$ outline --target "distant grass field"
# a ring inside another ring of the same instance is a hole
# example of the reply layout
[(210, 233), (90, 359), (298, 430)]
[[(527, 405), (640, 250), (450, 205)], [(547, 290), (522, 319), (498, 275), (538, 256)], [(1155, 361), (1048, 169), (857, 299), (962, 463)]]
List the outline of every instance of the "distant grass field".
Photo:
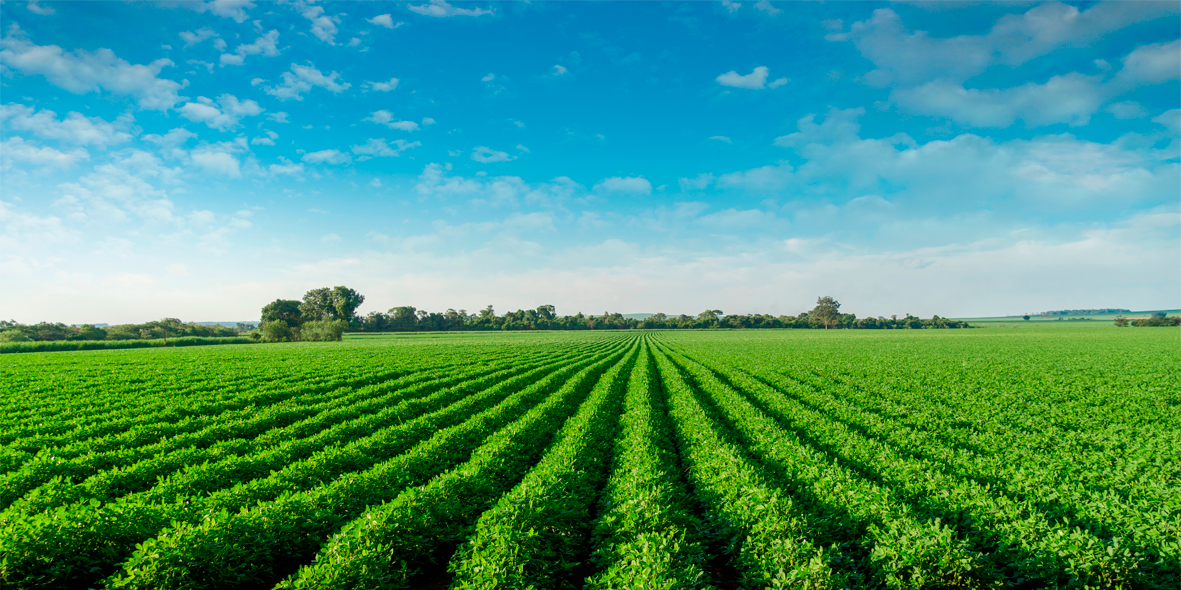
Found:
[[(1115, 327), (1114, 321), (1120, 314), (1097, 314), (1095, 315), (1080, 315), (1047, 317), (1031, 315), (1028, 321), (1019, 316), (967, 318), (951, 318), (961, 321), (966, 321), (977, 327), (1038, 327), (1042, 328), (1051, 327), (1055, 328), (1068, 327)], [(1134, 311), (1121, 316), (1130, 319), (1134, 319), (1151, 317), (1155, 313), (1163, 312), (1170, 317), (1181, 316), (1181, 310), (1151, 310), (1149, 311)]]
[(937, 330), (761, 330), (391, 334), (329, 342), (32, 353), (0, 356), (0, 589), (319, 588), (714, 588), (913, 589), (978, 588), (1177, 590), (1181, 581), (1177, 515), (1181, 509), (1181, 328), (1097, 330), (1080, 322), (1042, 322), (1017, 329)]

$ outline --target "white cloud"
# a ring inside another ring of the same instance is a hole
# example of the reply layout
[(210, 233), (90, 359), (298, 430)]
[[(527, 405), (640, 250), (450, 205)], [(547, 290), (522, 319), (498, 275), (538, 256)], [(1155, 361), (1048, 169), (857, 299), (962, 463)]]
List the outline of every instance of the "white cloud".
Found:
[(271, 120), (278, 123), (285, 123), (289, 122), (288, 117), (288, 113), (284, 112), (272, 112), (266, 114), (266, 117)]
[(374, 17), (370, 19), (366, 19), (369, 23), (391, 29), (396, 28), (404, 24), (403, 22), (394, 23), (391, 14), (382, 14)]
[(505, 152), (493, 150), (485, 146), (480, 146), (473, 149), (471, 156), (472, 160), (482, 163), (491, 163), (511, 161), (518, 158)]
[(481, 78), (481, 81), (485, 82), (489, 82), (493, 81), (496, 77), (494, 73), (490, 73)]
[(384, 138), (372, 138), (362, 145), (355, 145), (351, 146), (352, 152), (357, 155), (375, 157), (398, 157), (402, 152), (415, 147), (420, 147), (421, 143), (417, 141), (409, 142), (399, 139), (392, 142), (393, 145), (388, 144)]
[(0, 64), (27, 74), (43, 75), (53, 84), (75, 94), (81, 94), (103, 90), (116, 94), (134, 96), (142, 110), (167, 110), (182, 99), (177, 95), (182, 84), (157, 77), (164, 66), (176, 65), (169, 59), (160, 59), (145, 65), (134, 65), (117, 57), (110, 49), (102, 48), (92, 52), (81, 50), (68, 53), (55, 45), (39, 46), (32, 44), (14, 24), (8, 35), (0, 40)]
[(89, 160), (89, 153), (80, 147), (68, 152), (64, 152), (48, 147), (39, 147), (15, 135), (4, 140), (0, 141), (0, 170), (10, 170), (16, 163), (34, 167), (68, 168), (80, 160)]
[(560, 65), (554, 65), (553, 70), (551, 74), (554, 78), (566, 74), (568, 70), (564, 67)]
[(162, 156), (169, 159), (177, 160), (187, 158), (188, 154), (182, 147), (189, 139), (197, 138), (197, 135), (183, 128), (175, 128), (162, 135), (151, 134), (143, 136), (144, 141), (158, 145)]
[(221, 38), (217, 38), (213, 40), (213, 45), (216, 50), (224, 52), (227, 46), (227, 42)]
[(422, 125), (424, 126), (428, 126), (436, 124), (436, 120), (432, 118), (428, 117), (422, 119)]
[(342, 238), (338, 235), (334, 233), (330, 233), (325, 235), (320, 238), (320, 242), (325, 245), (331, 245), (336, 244), (342, 241)]
[(186, 61), (187, 64), (195, 66), (200, 66), (206, 68), (207, 73), (212, 73), (214, 68), (215, 64), (210, 62), (206, 62), (199, 60), (195, 60), (191, 59)]
[(652, 187), (651, 183), (646, 179), (640, 176), (635, 177), (612, 177), (606, 178), (595, 184), (593, 189), (602, 192), (634, 195), (647, 195), (651, 193)]
[(314, 36), (322, 41), (331, 45), (335, 45), (334, 37), (338, 30), (336, 25), (340, 22), (340, 18), (336, 15), (331, 17), (324, 15), (324, 8), (321, 6), (309, 5), (302, 2), (297, 2), (297, 10), (312, 23), (311, 31)]
[(431, 0), (430, 4), (416, 5), (409, 5), (408, 7), (411, 11), (422, 15), (436, 17), (467, 16), (478, 16), (492, 14), (492, 10), (485, 10), (477, 8), (471, 9), (466, 9), (457, 7), (450, 4), (445, 0)]
[(715, 179), (714, 174), (704, 173), (694, 178), (682, 178), (678, 179), (678, 183), (682, 191), (703, 190), (707, 188)]
[(341, 83), (337, 81), (339, 74), (334, 71), (326, 76), (310, 63), (306, 66), (298, 64), (291, 64), (291, 71), (282, 73), (282, 83), (274, 87), (264, 87), (263, 91), (281, 100), (302, 100), (304, 94), (316, 87), (322, 87), (334, 93), (339, 93), (351, 87), (349, 83)]
[(762, 89), (766, 86), (766, 82), (768, 75), (768, 68), (764, 66), (754, 67), (752, 73), (745, 75), (740, 75), (734, 70), (716, 77), (716, 81), (723, 86), (750, 89)]
[(292, 176), (301, 180), (306, 167), (301, 163), (294, 163), (280, 156), (280, 164), (271, 164), (268, 168), (269, 173), (273, 176), (279, 176), (283, 175)]
[(735, 2), (731, 0), (722, 0), (722, 6), (727, 9), (730, 13), (734, 13), (741, 7), (741, 3)]
[(1024, 120), (1029, 127), (1059, 123), (1085, 125), (1106, 99), (1099, 77), (1073, 73), (1061, 76), (1054, 76), (1044, 84), (1030, 83), (1009, 89), (965, 89), (960, 84), (945, 80), (934, 81), (912, 88), (898, 89), (891, 94), (892, 100), (906, 109), (924, 114), (950, 118), (960, 123), (981, 127), (1008, 127), (1018, 119)]
[(773, 89), (785, 85), (790, 81), (786, 78), (780, 78), (768, 83), (768, 87)]
[(190, 102), (177, 109), (182, 116), (191, 121), (203, 123), (213, 129), (224, 131), (237, 127), (241, 118), (260, 115), (263, 109), (254, 100), (246, 100), (240, 101), (231, 94), (222, 94), (215, 105), (214, 101), (205, 97), (198, 97), (197, 102)]
[(185, 49), (195, 44), (198, 44), (209, 38), (217, 37), (217, 33), (213, 30), (209, 28), (202, 28), (193, 32), (183, 31), (178, 34), (185, 42)]
[(530, 153), (530, 150), (525, 146), (521, 144), (516, 144), (516, 149), (524, 153)]
[(765, 12), (770, 15), (774, 15), (778, 14), (782, 12), (781, 10), (776, 8), (767, 0), (761, 0), (755, 4), (755, 8)]
[(390, 128), (410, 132), (419, 130), (419, 125), (412, 121), (407, 121), (395, 120), (390, 112), (384, 110), (380, 110), (374, 112), (364, 120), (384, 125)]
[(14, 103), (0, 106), (0, 121), (6, 129), (31, 132), (42, 138), (51, 139), (79, 145), (93, 145), (104, 147), (129, 141), (133, 137), (126, 131), (135, 119), (130, 115), (120, 116), (113, 125), (98, 117), (87, 117), (77, 112), (70, 112), (64, 120), (58, 121), (54, 112), (46, 109), (34, 113), (34, 108)]
[(365, 88), (383, 92), (388, 92), (393, 90), (399, 85), (399, 79), (395, 77), (386, 82), (372, 82), (366, 81), (363, 85)]
[(942, 78), (954, 81), (964, 81), (983, 72), (993, 65), (1017, 66), (1062, 47), (1082, 47), (1132, 23), (1178, 14), (1181, 10), (1172, 3), (1098, 2), (1085, 11), (1057, 2), (1047, 2), (1034, 7), (1023, 14), (1012, 14), (999, 18), (987, 35), (963, 35), (946, 38), (935, 37), (924, 31), (908, 32), (896, 12), (887, 8), (877, 9), (870, 19), (853, 24), (848, 33), (834, 33), (825, 37), (832, 41), (852, 40), (861, 53), (875, 64), (876, 69), (865, 75), (865, 82), (878, 86), (897, 84), (915, 85)]
[(227, 144), (218, 144), (216, 145), (200, 146), (190, 153), (191, 162), (197, 167), (206, 172), (231, 178), (242, 178), (241, 165), (238, 158), (234, 155), (235, 149)]
[(710, 140), (714, 140), (722, 142), (728, 144), (732, 144), (731, 138), (724, 136), (713, 136), (709, 137)]
[(1118, 119), (1123, 120), (1127, 120), (1145, 117), (1150, 113), (1141, 105), (1133, 101), (1124, 101), (1108, 105), (1104, 110), (1110, 113)]
[(328, 164), (337, 165), (349, 163), (353, 159), (347, 154), (335, 149), (329, 149), (320, 151), (305, 153), (301, 159), (308, 164)]
[(1147, 84), (1157, 84), (1178, 79), (1181, 75), (1181, 40), (1177, 40), (1167, 43), (1160, 43), (1138, 47), (1123, 59), (1123, 67), (1116, 77), (1116, 83), (1129, 86), (1135, 86)]
[(274, 146), (275, 144), (274, 140), (279, 137), (277, 133), (270, 131), (265, 131), (266, 136), (258, 136), (250, 140), (251, 145), (263, 145)]
[(37, 0), (29, 0), (26, 6), (29, 11), (42, 16), (49, 16), (54, 14), (57, 12), (51, 7), (39, 5)]
[(1166, 127), (1174, 136), (1181, 136), (1181, 109), (1171, 109), (1152, 119), (1152, 121)]
[(234, 54), (224, 53), (220, 56), (220, 62), (221, 66), (232, 65), (244, 65), (246, 56), (253, 55), (261, 55), (269, 57), (279, 56), (277, 45), (279, 34), (277, 30), (271, 30), (271, 31), (259, 37), (251, 44), (242, 44), (237, 47)]
[(377, 178), (375, 178), (368, 183), (367, 182), (367, 186), (374, 188), (380, 188), (383, 186), (381, 180)]
[(255, 7), (251, 0), (211, 0), (207, 1), (197, 0), (182, 0), (173, 4), (199, 13), (209, 12), (215, 15), (232, 19), (240, 24), (249, 18), (245, 10)]

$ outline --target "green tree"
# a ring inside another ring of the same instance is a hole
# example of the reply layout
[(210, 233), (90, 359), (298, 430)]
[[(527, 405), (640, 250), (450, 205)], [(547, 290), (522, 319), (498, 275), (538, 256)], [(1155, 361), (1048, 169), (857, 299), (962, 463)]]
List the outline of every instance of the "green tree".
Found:
[(300, 336), (302, 340), (309, 341), (340, 341), (342, 338), (342, 333), (348, 326), (347, 322), (340, 320), (321, 319), (307, 322), (300, 328)]
[(1114, 321), (1115, 326), (1120, 327), (1128, 327), (1130, 321), (1126, 318), (1121, 317), (1117, 317)]
[(818, 323), (823, 323), (826, 329), (840, 318), (840, 303), (830, 296), (818, 297), (816, 307), (809, 313), (809, 317), (814, 321)]
[(1028, 315), (1024, 315), (1023, 318), (1025, 321), (1029, 321), (1030, 320), (1030, 316)]
[(310, 320), (326, 319), (340, 320), (350, 323), (355, 319), (355, 312), (364, 300), (364, 296), (352, 289), (342, 286), (338, 286), (331, 288), (322, 288), (309, 290), (304, 296), (299, 308), (305, 321)]
[(698, 319), (705, 322), (716, 322), (723, 313), (721, 310), (705, 310), (698, 315)]
[(261, 317), (261, 322), (277, 321), (281, 321), (292, 327), (300, 325), (302, 313), (300, 309), (301, 305), (300, 301), (276, 299), (262, 308)]
[(556, 318), (556, 309), (554, 305), (547, 305), (538, 306), (536, 310), (538, 315), (543, 319), (548, 320), (552, 320)]
[(285, 321), (279, 320), (272, 320), (262, 322), (259, 327), (259, 331), (265, 341), (270, 342), (296, 341), (299, 340), (299, 328), (295, 326), (289, 326)]
[(389, 329), (396, 331), (413, 331), (417, 328), (418, 322), (418, 317), (416, 308), (412, 306), (402, 306), (391, 308), (386, 312), (389, 318)]

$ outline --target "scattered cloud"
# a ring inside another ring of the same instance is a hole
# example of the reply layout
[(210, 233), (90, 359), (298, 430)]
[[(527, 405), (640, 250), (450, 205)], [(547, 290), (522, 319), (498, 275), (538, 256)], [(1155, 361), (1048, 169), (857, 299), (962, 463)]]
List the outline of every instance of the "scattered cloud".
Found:
[(748, 89), (761, 89), (765, 88), (769, 70), (764, 66), (759, 66), (754, 68), (750, 74), (745, 75), (741, 75), (734, 71), (728, 72), (717, 77), (716, 81), (723, 86)]
[(209, 12), (215, 15), (232, 19), (240, 24), (249, 18), (246, 9), (254, 8), (254, 4), (248, 0), (184, 0), (173, 5), (200, 13)]
[(0, 141), (0, 170), (11, 170), (15, 164), (21, 164), (36, 168), (67, 168), (81, 160), (89, 160), (89, 154), (85, 149), (77, 148), (71, 151), (65, 152), (49, 147), (39, 146), (18, 136), (14, 136)]
[(29, 0), (26, 6), (29, 11), (39, 15), (46, 16), (54, 15), (56, 12), (55, 8), (40, 5), (37, 0)]
[(374, 17), (370, 19), (366, 19), (369, 23), (387, 28), (392, 29), (402, 26), (404, 23), (400, 21), (395, 24), (390, 14), (382, 14)]
[(911, 111), (939, 117), (946, 117), (963, 124), (979, 127), (1008, 127), (1020, 118), (1030, 127), (1060, 123), (1083, 126), (1107, 99), (1099, 77), (1072, 73), (1061, 76), (1054, 76), (1044, 84), (1030, 83), (1007, 89), (965, 89), (961, 84), (945, 80), (934, 81), (915, 87), (895, 90), (890, 97), (897, 104)]
[(363, 83), (363, 87), (368, 90), (373, 90), (383, 92), (388, 92), (393, 90), (399, 85), (399, 79), (395, 77), (386, 82), (371, 82), (367, 81)]
[(177, 109), (180, 114), (190, 121), (204, 123), (211, 128), (224, 131), (237, 127), (241, 118), (260, 115), (263, 110), (254, 100), (240, 100), (229, 94), (222, 94), (218, 99), (216, 105), (213, 100), (203, 97), (198, 97), (197, 101), (188, 103)]
[(482, 163), (491, 163), (511, 161), (518, 158), (505, 152), (493, 150), (485, 146), (480, 146), (473, 149), (470, 157), (473, 160)]
[(193, 45), (198, 44), (209, 38), (217, 37), (217, 33), (213, 30), (209, 28), (202, 28), (193, 32), (183, 31), (178, 34), (185, 42), (184, 48), (187, 48)]
[(1175, 136), (1181, 136), (1181, 109), (1171, 109), (1152, 119), (1152, 121), (1165, 127)]
[(776, 15), (782, 12), (782, 10), (776, 8), (767, 0), (761, 0), (755, 4), (755, 8), (764, 12), (770, 15)]
[(699, 191), (704, 190), (712, 184), (715, 179), (714, 174), (704, 173), (694, 178), (682, 178), (678, 179), (678, 183), (682, 191), (690, 191), (695, 190)]
[(325, 9), (321, 6), (307, 4), (301, 0), (297, 2), (296, 6), (302, 16), (309, 20), (312, 24), (310, 29), (313, 36), (330, 45), (335, 45), (334, 37), (338, 31), (337, 26), (341, 19), (337, 16), (328, 16), (324, 14)]
[(647, 195), (651, 193), (652, 189), (651, 183), (640, 175), (635, 177), (612, 177), (606, 178), (595, 184), (593, 189), (600, 192), (630, 195)]
[(271, 112), (266, 114), (266, 117), (272, 121), (279, 123), (288, 123), (288, 113), (284, 112)]
[(135, 119), (129, 114), (121, 116), (112, 124), (98, 117), (89, 117), (77, 112), (71, 112), (60, 122), (53, 111), (43, 109), (38, 112), (32, 107), (14, 103), (5, 105), (0, 105), (0, 121), (5, 129), (31, 132), (40, 137), (80, 145), (92, 145), (103, 147), (127, 142), (133, 137), (129, 131)]
[(42, 75), (53, 84), (75, 94), (82, 94), (104, 90), (114, 94), (134, 97), (142, 110), (167, 110), (181, 100), (177, 93), (183, 86), (176, 82), (158, 77), (163, 67), (175, 65), (170, 59), (159, 59), (145, 65), (132, 64), (117, 57), (111, 49), (101, 48), (95, 51), (77, 50), (70, 53), (55, 45), (39, 46), (32, 43), (14, 23), (9, 28), (8, 34), (0, 40), (0, 65), (31, 75)]
[(735, 2), (731, 0), (722, 0), (722, 6), (727, 9), (730, 13), (734, 13), (741, 7), (741, 3)]
[(293, 99), (298, 101), (303, 99), (303, 95), (316, 87), (321, 87), (334, 93), (339, 93), (350, 88), (351, 84), (338, 82), (339, 74), (334, 71), (328, 75), (324, 75), (309, 62), (309, 65), (292, 64), (289, 72), (282, 72), (282, 83), (273, 87), (264, 87), (263, 91), (283, 101)]
[(306, 163), (311, 164), (326, 164), (337, 165), (349, 163), (353, 160), (350, 155), (334, 148), (307, 153), (302, 156), (301, 160)]
[(413, 132), (419, 129), (419, 124), (412, 121), (395, 120), (389, 111), (379, 110), (374, 112), (364, 120), (384, 125), (390, 128), (409, 132)]
[(476, 17), (484, 15), (492, 14), (492, 10), (486, 10), (477, 8), (467, 9), (457, 7), (450, 4), (445, 0), (431, 0), (429, 4), (415, 5), (408, 5), (409, 10), (418, 14), (434, 17), (471, 16)]
[(372, 138), (362, 145), (355, 145), (351, 146), (352, 152), (360, 156), (377, 157), (397, 157), (407, 150), (423, 145), (418, 141), (410, 142), (401, 139), (395, 140), (391, 144), (386, 142), (385, 138)]
[(728, 144), (732, 144), (732, 139), (726, 136), (722, 136), (718, 135), (719, 136), (712, 136), (708, 139), (719, 141)]
[(274, 57), (279, 55), (277, 44), (279, 34), (277, 30), (271, 30), (271, 31), (259, 37), (252, 44), (243, 44), (238, 46), (233, 54), (223, 53), (220, 57), (220, 66), (233, 65), (244, 65), (246, 57), (250, 55), (261, 55), (269, 57)]

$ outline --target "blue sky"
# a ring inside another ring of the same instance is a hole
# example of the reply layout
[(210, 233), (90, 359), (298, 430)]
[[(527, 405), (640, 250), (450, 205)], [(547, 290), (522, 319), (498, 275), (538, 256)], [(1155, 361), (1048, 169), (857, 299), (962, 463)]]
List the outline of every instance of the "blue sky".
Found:
[(177, 316), (187, 321), (252, 319), (270, 299), (300, 297), (308, 288), (345, 284), (367, 295), (362, 313), (406, 304), (429, 310), (558, 306), (558, 312), (799, 313), (827, 293), (857, 315), (995, 315), (1080, 307), (1176, 308), (1181, 305), (1181, 13), (1176, 2), (1039, 3), (558, 2), (554, 3), (342, 2), (6, 2), (0, 4), (1, 23), (0, 316), (21, 321), (126, 322)]

